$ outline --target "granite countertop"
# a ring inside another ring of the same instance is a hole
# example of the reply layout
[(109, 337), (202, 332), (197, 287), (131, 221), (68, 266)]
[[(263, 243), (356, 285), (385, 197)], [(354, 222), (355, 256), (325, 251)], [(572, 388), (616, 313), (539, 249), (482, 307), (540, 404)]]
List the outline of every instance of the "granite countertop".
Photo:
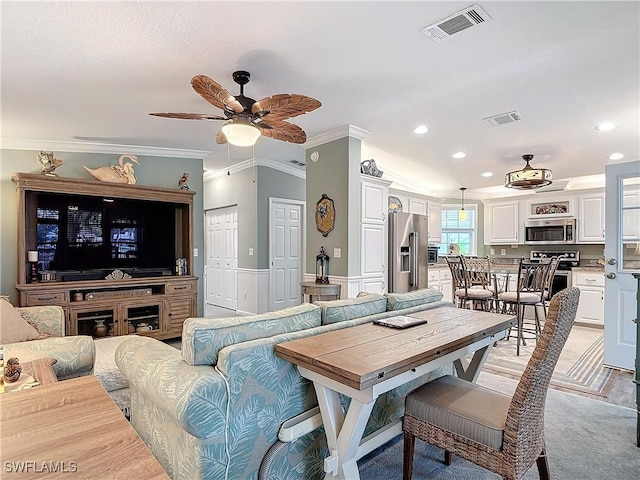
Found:
[(574, 267), (572, 268), (572, 272), (604, 272), (604, 267), (602, 266), (577, 266), (579, 267)]

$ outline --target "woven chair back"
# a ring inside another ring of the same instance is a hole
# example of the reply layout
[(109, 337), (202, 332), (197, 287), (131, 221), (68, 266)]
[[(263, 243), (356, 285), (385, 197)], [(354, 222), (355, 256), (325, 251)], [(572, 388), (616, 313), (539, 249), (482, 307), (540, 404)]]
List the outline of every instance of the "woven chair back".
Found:
[(572, 287), (563, 290), (552, 297), (544, 327), (531, 357), (517, 387), (508, 411), (504, 437), (504, 454), (509, 463), (516, 465), (516, 478), (520, 478), (545, 447), (544, 442), (544, 411), (547, 392), (551, 377), (559, 356), (564, 346), (575, 319), (580, 293), (579, 288)]
[(490, 277), (491, 279), (490, 260), (488, 256), (486, 257), (462, 256), (462, 260), (465, 272), (466, 272), (468, 281), (471, 286), (478, 285), (488, 289), (491, 284)]
[(467, 289), (467, 276), (462, 259), (462, 256), (446, 256), (445, 259), (449, 267), (452, 276), (453, 288), (454, 291), (458, 289)]
[(540, 295), (540, 301), (543, 301), (544, 292), (547, 285), (549, 268), (550, 268), (551, 264), (542, 262), (538, 263), (526, 261), (525, 259), (521, 259), (519, 264), (518, 281), (518, 286), (517, 290), (518, 294), (518, 304), (519, 300), (520, 294), (525, 293), (532, 293)]

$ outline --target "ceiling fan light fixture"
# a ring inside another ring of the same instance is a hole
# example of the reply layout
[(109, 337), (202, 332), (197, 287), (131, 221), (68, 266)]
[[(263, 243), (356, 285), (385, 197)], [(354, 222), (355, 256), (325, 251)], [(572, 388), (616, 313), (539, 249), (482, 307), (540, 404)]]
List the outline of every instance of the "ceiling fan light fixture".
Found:
[(229, 143), (233, 145), (242, 147), (253, 146), (261, 135), (261, 131), (256, 127), (246, 122), (241, 122), (237, 121), (231, 121), (227, 123), (222, 127), (222, 131)]
[(526, 163), (526, 166), (521, 170), (514, 171), (510, 172), (505, 175), (505, 187), (509, 188), (525, 190), (534, 189), (549, 185), (552, 183), (552, 171), (544, 168), (535, 169), (528, 163), (534, 158), (530, 153), (522, 156)]

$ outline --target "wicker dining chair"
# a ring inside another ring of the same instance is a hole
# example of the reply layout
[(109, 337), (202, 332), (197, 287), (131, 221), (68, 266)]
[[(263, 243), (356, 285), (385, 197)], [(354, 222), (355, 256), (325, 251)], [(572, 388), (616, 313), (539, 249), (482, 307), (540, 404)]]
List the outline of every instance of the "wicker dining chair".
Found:
[(517, 287), (515, 291), (511, 292), (503, 292), (497, 296), (502, 305), (502, 312), (504, 313), (509, 309), (515, 310), (517, 318), (517, 340), (516, 353), (519, 357), (520, 351), (520, 345), (526, 346), (526, 340), (524, 334), (524, 319), (525, 307), (532, 306), (534, 309), (535, 324), (533, 332), (536, 339), (540, 330), (541, 323), (537, 305), (544, 305), (545, 288), (547, 287), (548, 275), (551, 264), (550, 262), (530, 262), (521, 257), (519, 264)]
[(547, 460), (544, 433), (544, 416), (546, 396), (552, 373), (572, 327), (576, 314), (580, 292), (578, 288), (573, 287), (561, 291), (552, 298), (543, 331), (512, 397), (452, 376), (441, 377), (420, 387), (409, 394), (405, 402), (405, 413), (403, 421), (404, 445), (403, 479), (408, 480), (412, 478), (415, 437), (445, 450), (445, 464), (450, 465), (454, 454), (502, 476), (506, 480), (520, 480), (535, 461), (541, 480), (549, 480), (549, 468)]
[(472, 288), (470, 277), (466, 269), (462, 256), (446, 256), (445, 259), (450, 269), (452, 276), (454, 296), (457, 299), (458, 307), (462, 308), (466, 308), (469, 303), (473, 307), (479, 304), (482, 306), (482, 309), (488, 311), (493, 294), (491, 291), (480, 288)]

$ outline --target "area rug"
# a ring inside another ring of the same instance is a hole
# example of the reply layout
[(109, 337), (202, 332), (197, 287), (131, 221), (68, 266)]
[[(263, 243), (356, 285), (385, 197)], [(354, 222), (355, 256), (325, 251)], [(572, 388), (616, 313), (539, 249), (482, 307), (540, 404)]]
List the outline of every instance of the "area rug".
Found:
[[(607, 397), (620, 371), (603, 366), (604, 341), (603, 330), (577, 325), (572, 330), (561, 354), (551, 380), (551, 388), (558, 390), (575, 393), (601, 400)], [(498, 341), (492, 350), (483, 369), (486, 372), (516, 379), (520, 378), (535, 347), (535, 340), (528, 340), (526, 346), (521, 346), (520, 357), (516, 355), (516, 338), (512, 335), (509, 340)]]
[[(636, 414), (635, 410), (568, 393), (550, 390), (547, 397), (545, 412), (545, 435), (551, 478), (558, 480), (637, 480), (640, 476), (640, 449), (636, 445)], [(448, 467), (443, 464), (443, 451), (417, 439), (416, 444), (413, 480), (500, 480), (499, 476), (458, 457), (454, 457), (452, 465)], [(358, 463), (361, 478), (368, 480), (388, 480), (402, 477), (403, 444), (401, 435), (396, 439), (365, 456)], [(517, 381), (483, 372), (480, 376), (478, 383), (512, 396)], [(539, 480), (535, 464), (524, 476), (524, 480)]]

